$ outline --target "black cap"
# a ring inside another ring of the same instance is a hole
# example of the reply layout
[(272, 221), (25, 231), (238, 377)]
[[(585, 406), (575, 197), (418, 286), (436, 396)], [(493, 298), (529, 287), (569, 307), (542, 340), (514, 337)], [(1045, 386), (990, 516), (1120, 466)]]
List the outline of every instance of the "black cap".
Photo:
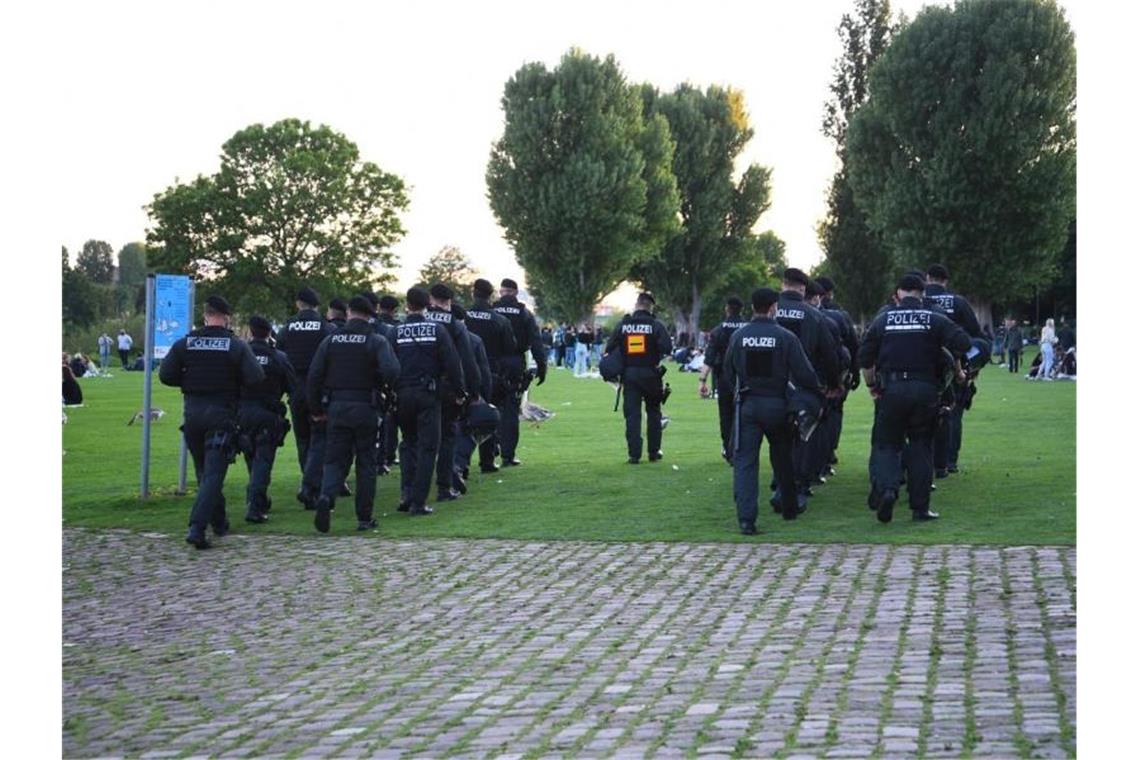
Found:
[(312, 306), (317, 306), (320, 302), (319, 297), (315, 291), (308, 287), (304, 287), (297, 293), (296, 300), (300, 301)]
[(805, 273), (801, 270), (796, 268), (786, 268), (783, 274), (783, 281), (786, 282), (798, 283), (806, 287), (808, 285), (809, 279)]
[(512, 279), (508, 278), (504, 278), (501, 282), (501, 287), (511, 289), (518, 290), (518, 286), (517, 282)]
[(424, 289), (417, 287), (411, 287), (406, 294), (406, 302), (409, 309), (422, 309), (426, 308), (429, 302), (428, 293)]
[(640, 303), (644, 302), (656, 305), (655, 299), (649, 292), (643, 292), (638, 294), (637, 301)]
[(399, 307), (399, 302), (397, 298), (391, 295), (384, 295), (379, 300), (379, 304), (380, 308), (390, 311), (396, 311)]
[(271, 324), (263, 317), (259, 315), (255, 315), (249, 318), (248, 324), (251, 331), (256, 337), (267, 337), (272, 330)]
[(927, 271), (927, 275), (931, 278), (942, 280), (949, 280), (950, 278), (947, 268), (941, 264), (932, 264)]
[(823, 288), (814, 280), (809, 279), (809, 280), (806, 286), (806, 296), (811, 297), (822, 296), (824, 292)]
[(441, 283), (435, 283), (430, 288), (429, 292), (432, 297), (438, 300), (451, 300), (454, 296), (452, 289)]
[(375, 317), (375, 311), (371, 302), (364, 295), (358, 295), (351, 298), (348, 304), (348, 309), (353, 312), (369, 314)]
[(743, 303), (741, 299), (734, 295), (730, 296), (726, 299), (726, 305), (731, 309), (738, 312), (743, 308)]
[(835, 288), (834, 280), (826, 276), (823, 276), (816, 278), (815, 282), (822, 288), (825, 294), (834, 292)]
[(906, 274), (898, 281), (897, 289), (905, 291), (923, 291), (925, 288), (925, 284), (921, 277), (913, 274)]
[(767, 311), (771, 306), (779, 301), (779, 293), (773, 289), (769, 288), (758, 288), (752, 292), (751, 297), (752, 306), (755, 311), (763, 313)]
[(369, 291), (365, 291), (358, 294), (367, 300), (371, 305), (375, 309), (379, 302), (379, 297), (373, 292)]
[(457, 303), (452, 303), (450, 309), (451, 314), (455, 320), (463, 321), (466, 317), (466, 310), (462, 306)]
[(347, 306), (343, 300), (338, 298), (335, 298), (330, 301), (329, 305), (329, 309), (342, 312), (347, 312)]
[(223, 297), (216, 295), (211, 295), (206, 300), (206, 307), (210, 310), (217, 313), (225, 315), (231, 315), (232, 311), (229, 303)]
[(492, 283), (486, 279), (480, 278), (474, 281), (472, 289), (475, 296), (484, 298), (490, 296), (494, 290)]

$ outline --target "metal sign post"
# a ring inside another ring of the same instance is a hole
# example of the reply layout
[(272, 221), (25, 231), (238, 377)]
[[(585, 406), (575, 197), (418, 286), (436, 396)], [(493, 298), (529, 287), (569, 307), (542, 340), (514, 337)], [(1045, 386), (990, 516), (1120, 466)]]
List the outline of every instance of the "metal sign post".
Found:
[(149, 494), (149, 467), (150, 459), (153, 356), (156, 282), (154, 274), (148, 274), (146, 281), (146, 307), (144, 329), (144, 350), (143, 431), (140, 497), (145, 499)]

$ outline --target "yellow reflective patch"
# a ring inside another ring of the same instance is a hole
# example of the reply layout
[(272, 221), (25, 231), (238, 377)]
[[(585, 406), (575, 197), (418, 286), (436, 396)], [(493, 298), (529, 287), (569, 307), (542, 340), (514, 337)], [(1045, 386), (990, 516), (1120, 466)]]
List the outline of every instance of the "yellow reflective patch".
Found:
[(646, 353), (646, 337), (643, 335), (628, 335), (626, 338), (626, 353), (630, 355), (640, 355)]

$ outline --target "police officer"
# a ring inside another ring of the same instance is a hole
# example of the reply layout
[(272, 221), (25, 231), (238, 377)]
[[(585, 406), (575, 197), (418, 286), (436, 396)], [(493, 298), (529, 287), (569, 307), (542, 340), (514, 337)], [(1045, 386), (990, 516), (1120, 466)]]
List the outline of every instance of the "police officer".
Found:
[[(905, 274), (897, 286), (898, 304), (880, 313), (867, 329), (857, 356), (866, 382), (877, 402), (872, 442), (870, 507), (876, 510), (880, 521), (885, 523), (891, 520), (904, 464), (910, 505), (915, 520), (935, 520), (939, 515), (929, 509), (933, 474), (932, 451), (929, 441), (934, 432), (939, 394), (938, 369), (943, 347), (958, 355), (969, 349), (970, 341), (966, 333), (946, 316), (925, 307), (922, 301), (924, 283), (920, 277)], [(905, 439), (913, 442), (904, 463), (902, 452)]]
[[(394, 345), (395, 335), (394, 323), (390, 322), (386, 317), (382, 317), (379, 311), (380, 303), (385, 300), (370, 290), (357, 294), (368, 301), (372, 308), (373, 314), (368, 320), (375, 333), (384, 337), (390, 345)], [(374, 456), (377, 474), (386, 475), (391, 471), (387, 461), (386, 444), (388, 433), (387, 422), (392, 413), (390, 409), (381, 409), (376, 434), (376, 443), (374, 447)], [(349, 490), (346, 486), (341, 495), (346, 495)], [(396, 422), (392, 419), (392, 428)]]
[[(809, 278), (798, 268), (787, 268), (783, 274), (782, 290), (777, 308), (776, 319), (779, 324), (796, 335), (815, 371), (821, 387), (827, 392), (837, 393), (840, 383), (840, 370), (837, 349), (827, 320), (820, 311), (805, 301)], [(797, 489), (803, 503), (810, 494), (810, 486), (818, 472), (811, 472), (812, 462), (809, 453), (810, 449), (800, 436), (795, 436), (793, 443), (793, 461), (796, 472)], [(773, 505), (780, 503), (780, 494), (772, 498)]]
[(847, 376), (848, 380), (840, 389), (840, 393), (829, 399), (829, 417), (825, 420), (831, 449), (828, 461), (829, 474), (834, 471), (829, 466), (839, 463), (836, 454), (841, 435), (844, 407), (848, 392), (857, 389), (860, 383), (860, 375), (857, 364), (858, 338), (853, 320), (834, 300), (835, 284), (831, 278), (824, 276), (816, 279), (816, 283), (822, 288), (823, 294), (820, 303), (820, 311), (839, 325), (842, 345), (846, 348), (848, 363), (841, 367), (841, 374)]
[(322, 341), (313, 359), (307, 379), (307, 390), (314, 417), (327, 417), (327, 442), (319, 497), (316, 501), (315, 528), (322, 533), (328, 532), (335, 499), (355, 458), (356, 480), (355, 503), (358, 530), (369, 530), (378, 526), (372, 515), (376, 483), (375, 448), (380, 393), (394, 384), (400, 372), (400, 365), (389, 342), (376, 332), (368, 320), (375, 315), (368, 299), (356, 295), (348, 304), (348, 321), (344, 327)]
[(296, 497), (308, 509), (312, 509), (320, 486), (324, 460), (325, 422), (313, 422), (305, 381), (312, 360), (321, 341), (336, 330), (332, 324), (324, 320), (315, 308), (319, 305), (319, 297), (310, 287), (304, 287), (298, 292), (295, 303), (299, 311), (287, 320), (279, 334), (277, 347), (286, 354), (299, 379), (298, 393), (290, 399), (293, 433), (296, 442), (303, 481)]
[(265, 318), (255, 315), (248, 320), (251, 334), (250, 348), (265, 374), (265, 379), (257, 385), (242, 387), (239, 408), (240, 441), (249, 474), (247, 490), (245, 521), (252, 523), (264, 523), (272, 503), (267, 493), (277, 448), (282, 445), (289, 428), (285, 405), (281, 402), (282, 395), (287, 393), (291, 399), (296, 395), (298, 382), (293, 369), (285, 354), (270, 344), (271, 325)]
[(723, 362), (724, 382), (739, 392), (734, 403), (734, 421), (737, 429), (734, 440), (734, 494), (740, 531), (747, 536), (755, 534), (758, 509), (758, 456), (762, 439), (766, 437), (769, 445), (769, 460), (781, 493), (780, 510), (786, 520), (796, 519), (798, 511), (792, 455), (793, 428), (789, 420), (787, 393), (789, 381), (804, 389), (820, 391), (818, 380), (799, 341), (794, 334), (778, 325), (774, 319), (780, 295), (772, 289), (760, 288), (751, 293), (753, 319), (732, 333)]
[(461, 495), (453, 486), (453, 477), (456, 441), (459, 420), (462, 410), (460, 403), (463, 398), (473, 398), (479, 395), (480, 373), (466, 327), (454, 318), (451, 308), (451, 304), (454, 293), (449, 287), (440, 283), (434, 283), (429, 290), (429, 306), (424, 313), (425, 320), (440, 322), (447, 330), (459, 354), (463, 372), (463, 383), (453, 387), (450, 378), (444, 378), (441, 387), (441, 432), (439, 452), (436, 464), (437, 496), (438, 501), (453, 501)]
[(464, 377), (459, 355), (444, 323), (426, 319), (424, 313), (429, 304), (429, 295), (424, 289), (413, 287), (406, 294), (406, 322), (396, 327), (396, 354), (400, 361), (400, 374), (397, 387), (398, 407), (397, 413), (401, 434), (400, 454), (401, 464), (401, 499), (398, 510), (417, 515), (431, 514), (433, 510), (426, 504), (440, 442), (440, 391), (442, 380), (447, 377), (451, 388), (464, 388)]
[(662, 378), (663, 372), (658, 366), (663, 358), (672, 355), (672, 342), (665, 326), (653, 316), (651, 311), (656, 301), (650, 293), (641, 293), (637, 298), (635, 311), (623, 318), (606, 345), (606, 353), (620, 349), (623, 360), (622, 384), (624, 391), (623, 412), (625, 417), (628, 460), (629, 464), (639, 464), (642, 452), (641, 411), (643, 400), (646, 408), (646, 432), (649, 462), (662, 459), (661, 444), (662, 431), (661, 408), (664, 397)]
[[(501, 281), (500, 298), (493, 306), (494, 310), (508, 319), (514, 332), (516, 353), (504, 359), (501, 364), (508, 390), (500, 406), (501, 424), (499, 435), (503, 467), (517, 466), (523, 464), (515, 457), (519, 436), (519, 419), (521, 399), (527, 385), (525, 375), (526, 363), (525, 354), (529, 350), (536, 364), (536, 376), (540, 386), (545, 381), (547, 370), (546, 356), (542, 346), (540, 333), (534, 315), (517, 299), (518, 285), (514, 280), (506, 278)], [(492, 471), (497, 470), (492, 464)]]
[(335, 298), (330, 301), (326, 314), (326, 318), (331, 325), (336, 329), (343, 327), (347, 321), (347, 306), (344, 301), (338, 298)]
[(702, 398), (707, 398), (710, 394), (707, 379), (712, 372), (716, 389), (722, 445), (722, 455), (729, 464), (733, 464), (732, 447), (732, 440), (735, 412), (734, 387), (725, 384), (723, 370), (729, 339), (736, 330), (748, 323), (742, 315), (743, 303), (737, 296), (730, 296), (725, 302), (725, 319), (711, 331), (704, 357), (704, 365), (700, 374), (699, 393)]
[[(398, 443), (398, 425), (394, 407), (383, 417), (382, 428), (383, 433), (382, 450), (383, 460), (379, 469), (381, 474), (385, 474), (391, 471), (391, 467), (398, 463), (397, 451)], [(377, 319), (394, 330), (396, 326), (400, 323), (397, 314), (399, 307), (399, 302), (397, 298), (387, 294), (379, 298)], [(394, 344), (394, 331), (388, 340)]]
[[(485, 279), (475, 279), (472, 287), (473, 299), (471, 306), (467, 311), (465, 323), (470, 333), (481, 338), (492, 375), (490, 393), (486, 398), (500, 409), (505, 408), (507, 395), (511, 392), (507, 385), (507, 366), (518, 353), (512, 321), (492, 308), (490, 301), (493, 291), (493, 285)], [(490, 437), (479, 445), (479, 465), (482, 472), (494, 472), (499, 469), (495, 464), (496, 435)]]
[(233, 335), (228, 327), (231, 310), (226, 300), (213, 294), (206, 301), (204, 308), (204, 327), (194, 330), (174, 343), (160, 365), (159, 378), (163, 384), (181, 388), (184, 399), (184, 422), (182, 430), (194, 464), (198, 490), (191, 512), (186, 541), (199, 549), (210, 548), (204, 529), (210, 523), (216, 536), (221, 537), (229, 530), (222, 490), (228, 466), (236, 457), (239, 388), (258, 384), (266, 378), (248, 344)]
[(844, 342), (842, 327), (838, 318), (822, 310), (823, 287), (810, 278), (804, 299), (825, 317), (824, 323), (830, 334), (836, 353), (836, 360), (840, 369), (840, 386), (827, 394), (821, 409), (821, 416), (816, 432), (806, 443), (809, 476), (817, 483), (826, 483), (826, 479), (832, 472), (829, 462), (833, 448), (832, 434), (834, 426), (833, 414), (836, 401), (842, 398), (847, 381), (846, 371), (851, 367), (852, 355)]
[[(466, 431), (466, 414), (470, 406), (466, 404), (460, 417), (460, 427), (457, 431), (452, 477), (453, 487), (462, 494), (467, 494), (467, 480), (471, 456), (476, 446), (475, 438)], [(477, 333), (469, 329), (467, 336), (473, 351), (479, 373), (479, 381), (476, 395), (469, 400), (476, 404), (479, 398), (486, 400), (492, 398), (493, 374), (483, 340)], [(454, 320), (466, 326), (468, 312), (456, 303), (451, 303), (451, 309)]]

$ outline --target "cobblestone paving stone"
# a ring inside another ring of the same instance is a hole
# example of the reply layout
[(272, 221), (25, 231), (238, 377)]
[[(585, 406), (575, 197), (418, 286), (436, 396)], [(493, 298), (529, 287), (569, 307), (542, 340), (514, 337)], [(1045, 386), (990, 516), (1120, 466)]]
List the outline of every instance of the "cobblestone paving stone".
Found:
[(195, 553), (171, 535), (64, 530), (63, 616), (64, 754), (68, 757), (306, 756), (441, 757), (1063, 757), (1075, 754), (1075, 550), (1070, 547), (907, 547), (840, 545), (554, 543), (444, 540), (400, 541), (345, 537), (231, 536), (210, 552)]

